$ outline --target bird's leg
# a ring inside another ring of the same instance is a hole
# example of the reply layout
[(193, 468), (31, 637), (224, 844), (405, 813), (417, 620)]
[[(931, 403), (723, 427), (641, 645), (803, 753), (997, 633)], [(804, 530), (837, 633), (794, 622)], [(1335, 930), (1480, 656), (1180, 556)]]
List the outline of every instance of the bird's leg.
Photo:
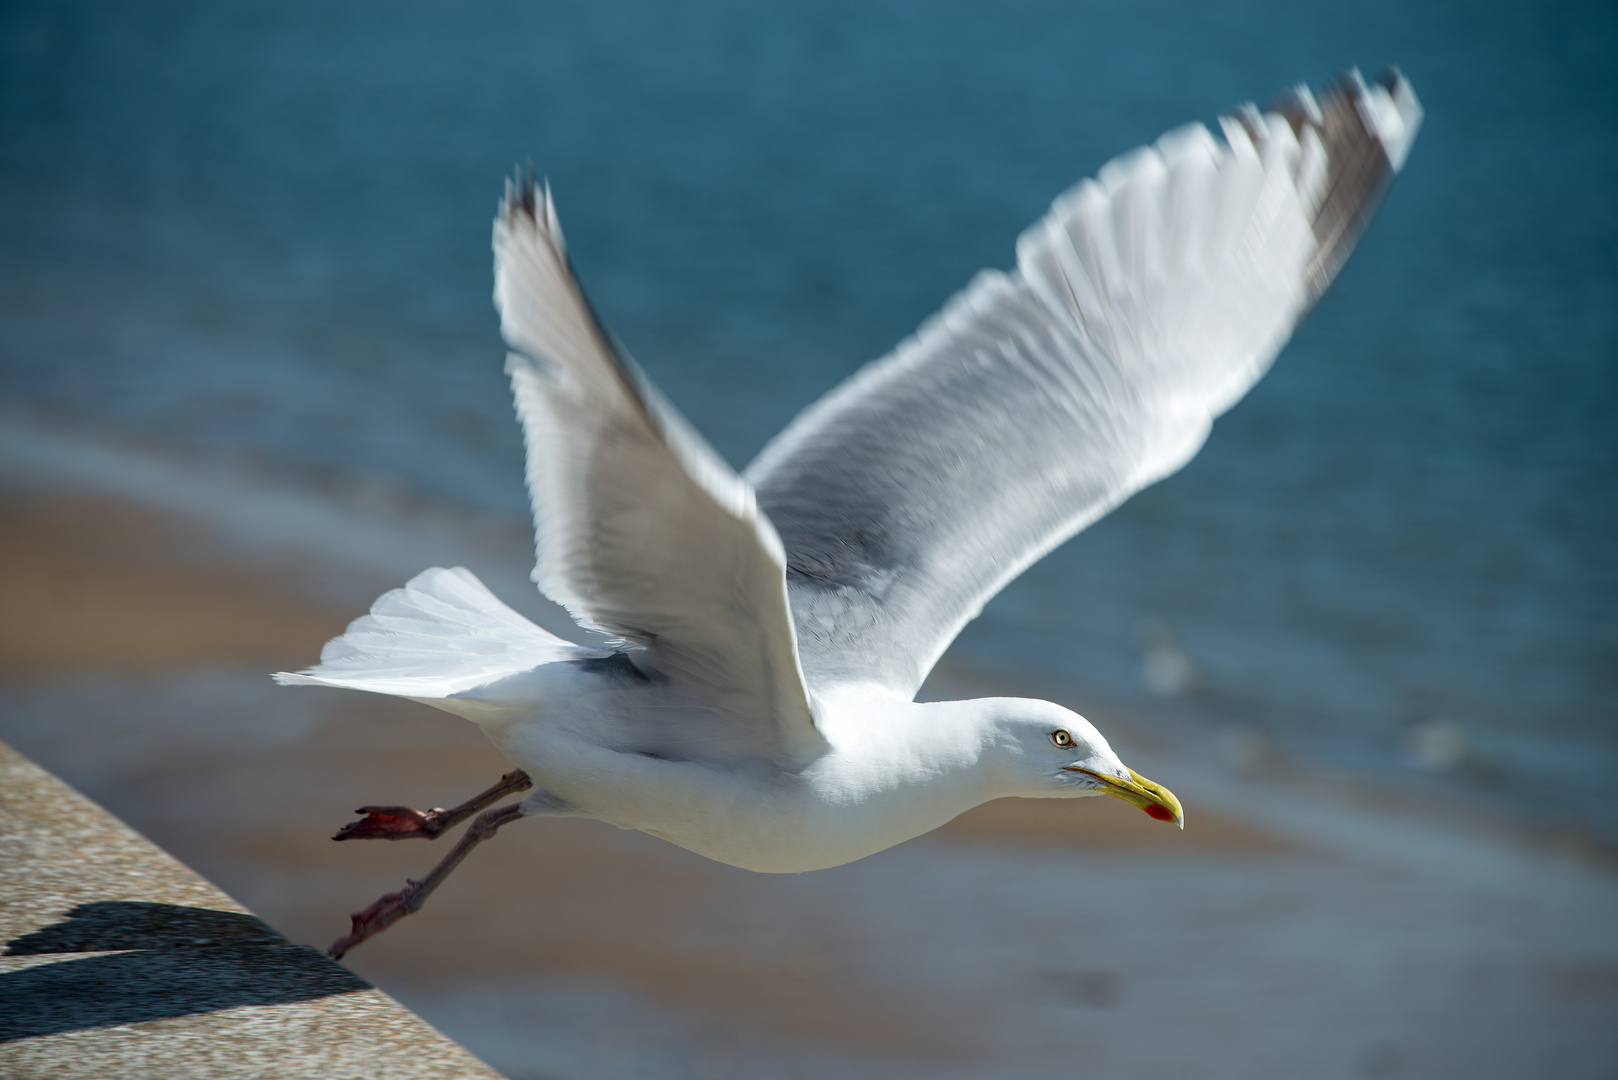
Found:
[(435, 808), (423, 811), (401, 806), (363, 806), (357, 812), (367, 816), (343, 826), (332, 839), (339, 841), (351, 839), (384, 839), (393, 840), (418, 837), (434, 839), (467, 818), (487, 808), (508, 795), (529, 790), (533, 785), (526, 773), (519, 769), (505, 774), (498, 783), (471, 799), (453, 808)]
[(421, 880), (408, 880), (405, 889), (384, 896), (363, 911), (353, 914), (351, 932), (333, 943), (327, 953), (338, 960), (350, 949), (379, 933), (400, 919), (419, 910), (429, 895), (440, 885), (475, 846), (492, 836), (504, 825), (524, 816), (520, 803), (485, 812), (478, 816), (450, 853)]

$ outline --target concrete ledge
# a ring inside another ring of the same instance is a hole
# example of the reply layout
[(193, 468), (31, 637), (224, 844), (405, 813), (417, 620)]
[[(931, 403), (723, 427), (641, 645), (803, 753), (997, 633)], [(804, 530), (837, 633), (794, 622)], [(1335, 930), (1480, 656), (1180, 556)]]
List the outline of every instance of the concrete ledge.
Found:
[(328, 1080), (499, 1080), (499, 1075), (393, 1000), (310, 947), (293, 945), (237, 903), (44, 770), (0, 743), (0, 1052), (0, 1074), (10, 1080), (257, 1078)]

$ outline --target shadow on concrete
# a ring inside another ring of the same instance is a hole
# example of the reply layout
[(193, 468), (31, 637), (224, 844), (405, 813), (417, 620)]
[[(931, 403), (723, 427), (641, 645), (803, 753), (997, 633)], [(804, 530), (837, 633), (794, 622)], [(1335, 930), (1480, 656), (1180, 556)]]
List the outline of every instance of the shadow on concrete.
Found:
[(51, 1034), (197, 1014), (250, 1005), (272, 1005), (312, 1000), (369, 988), (369, 984), (308, 946), (294, 946), (254, 916), (209, 909), (139, 902), (97, 902), (74, 908), (65, 920), (6, 943), (6, 956), (30, 956), (114, 953), (61, 960), (0, 975), (0, 1042)]

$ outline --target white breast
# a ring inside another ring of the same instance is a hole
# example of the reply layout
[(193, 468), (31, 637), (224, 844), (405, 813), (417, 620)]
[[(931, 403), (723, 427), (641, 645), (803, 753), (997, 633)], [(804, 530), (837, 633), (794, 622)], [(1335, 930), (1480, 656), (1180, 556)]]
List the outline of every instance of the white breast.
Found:
[(591, 681), (527, 719), (485, 728), (496, 745), (535, 781), (536, 789), (565, 803), (565, 814), (590, 817), (657, 836), (712, 859), (757, 872), (791, 873), (842, 865), (925, 833), (991, 796), (975, 775), (976, 751), (931, 729), (919, 748), (911, 734), (909, 711), (925, 708), (887, 698), (878, 704), (887, 715), (874, 718), (866, 708), (829, 707), (817, 720), (833, 749), (799, 772), (784, 772), (761, 759), (720, 752), (713, 761), (689, 760), (703, 747), (689, 738), (697, 716), (668, 717), (688, 751), (685, 761), (658, 752), (655, 733), (661, 709), (647, 708), (647, 696)]

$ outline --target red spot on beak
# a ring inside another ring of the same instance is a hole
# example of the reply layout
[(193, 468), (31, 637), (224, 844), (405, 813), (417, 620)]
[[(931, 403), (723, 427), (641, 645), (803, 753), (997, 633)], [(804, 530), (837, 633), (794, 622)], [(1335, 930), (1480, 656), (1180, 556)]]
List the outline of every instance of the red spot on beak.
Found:
[(1173, 813), (1165, 807), (1154, 803), (1143, 808), (1146, 814), (1157, 820), (1171, 822), (1175, 819)]

